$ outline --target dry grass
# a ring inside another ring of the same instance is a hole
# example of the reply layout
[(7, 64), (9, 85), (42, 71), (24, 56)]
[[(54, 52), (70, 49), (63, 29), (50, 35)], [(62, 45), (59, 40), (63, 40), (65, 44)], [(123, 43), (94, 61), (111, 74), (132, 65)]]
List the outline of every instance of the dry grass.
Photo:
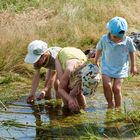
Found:
[(22, 11), (17, 13), (11, 12), (7, 10), (0, 12), (0, 49), (1, 47), (0, 56), (0, 70), (14, 71), (17, 67), (24, 67), (24, 62), (23, 60), (27, 51), (26, 47), (29, 42), (35, 39), (41, 39), (48, 42), (50, 46), (53, 45), (57, 45), (62, 47), (69, 46), (73, 46), (78, 47), (82, 49), (94, 47), (102, 35), (106, 33), (107, 31), (105, 27), (109, 19), (115, 16), (120, 16), (125, 17), (129, 24), (129, 29), (128, 33), (135, 31), (140, 32), (140, 12), (139, 8), (140, 2), (139, 0), (130, 1), (132, 0), (117, 0), (119, 1), (111, 0), (86, 0), (88, 1), (83, 0), (77, 1), (73, 0), (67, 1), (61, 0), (57, 0), (55, 3), (51, 1), (45, 1), (41, 0), (36, 8), (32, 7), (27, 8)]
[[(13, 72), (23, 74), (29, 77), (32, 72), (32, 67), (26, 65), (23, 61), (27, 51), (27, 46), (29, 42), (35, 39), (40, 39), (48, 42), (49, 46), (56, 45), (63, 47), (68, 46), (74, 46), (83, 49), (94, 47), (102, 35), (106, 33), (107, 31), (105, 27), (108, 20), (115, 16), (120, 16), (125, 17), (129, 24), (129, 29), (128, 34), (133, 31), (140, 32), (140, 9), (139, 11), (140, 0), (55, 0), (55, 2), (52, 0), (39, 0), (38, 6), (34, 7), (29, 7), (17, 12), (13, 12), (11, 5), (5, 10), (0, 11), (0, 71), (6, 75), (0, 74), (0, 89), (1, 99), (5, 102), (10, 100), (11, 101), (17, 99), (26, 93), (30, 92), (30, 88), (31, 82), (26, 78), (22, 78), (21, 75), (14, 75)], [(140, 55), (138, 52), (137, 57), (137, 65), (140, 69), (139, 57), (140, 59)], [(132, 86), (129, 81), (125, 84)], [(136, 77), (137, 82), (139, 82), (139, 77)], [(133, 115), (133, 112), (132, 117), (136, 120)], [(28, 3), (25, 4), (28, 5)]]

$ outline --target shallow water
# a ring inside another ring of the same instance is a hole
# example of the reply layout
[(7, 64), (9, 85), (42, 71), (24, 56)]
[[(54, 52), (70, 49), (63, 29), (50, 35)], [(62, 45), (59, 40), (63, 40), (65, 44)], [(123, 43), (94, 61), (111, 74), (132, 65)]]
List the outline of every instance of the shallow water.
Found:
[(7, 106), (7, 111), (3, 108), (0, 109), (0, 138), (8, 140), (13, 139), (25, 140), (30, 140), (34, 139), (38, 140), (55, 139), (98, 139), (96, 138), (103, 139), (139, 139), (136, 133), (136, 128), (140, 129), (140, 127), (136, 126), (133, 122), (129, 122), (125, 120), (125, 113), (135, 109), (139, 110), (139, 105), (135, 104), (139, 99), (139, 89), (133, 89), (127, 91), (127, 96), (124, 95), (122, 108), (118, 110), (112, 109), (114, 110), (108, 110), (104, 96), (102, 91), (98, 90), (95, 95), (87, 98), (87, 103), (88, 105), (85, 112), (81, 110), (81, 113), (77, 114), (63, 113), (61, 106), (55, 107), (50, 107), (42, 105), (43, 106), (32, 106), (25, 103), (25, 97), (23, 97), (17, 101)]

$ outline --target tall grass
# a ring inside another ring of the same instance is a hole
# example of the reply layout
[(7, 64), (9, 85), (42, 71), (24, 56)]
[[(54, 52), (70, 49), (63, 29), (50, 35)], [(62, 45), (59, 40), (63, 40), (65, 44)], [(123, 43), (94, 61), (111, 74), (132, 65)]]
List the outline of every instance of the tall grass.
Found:
[(78, 47), (82, 49), (94, 47), (102, 35), (107, 32), (106, 28), (106, 24), (109, 19), (115, 16), (120, 16), (125, 17), (129, 24), (129, 29), (128, 34), (132, 31), (140, 31), (140, 12), (139, 8), (140, 2), (139, 0), (130, 1), (132, 0), (85, 0), (55, 0), (55, 2), (52, 0), (32, 0), (34, 1), (26, 0), (1, 0), (0, 5), (1, 12), (0, 13), (0, 71), (17, 71), (19, 68), (21, 73), (25, 71), (26, 67), (23, 60), (27, 51), (27, 44), (31, 41), (35, 39), (41, 39), (48, 42), (49, 46), (57, 45), (62, 47), (69, 46), (73, 46)]
[(21, 11), (30, 6), (37, 6), (39, 2), (39, 0), (0, 0), (0, 9), (2, 10), (6, 10), (10, 11), (17, 12)]

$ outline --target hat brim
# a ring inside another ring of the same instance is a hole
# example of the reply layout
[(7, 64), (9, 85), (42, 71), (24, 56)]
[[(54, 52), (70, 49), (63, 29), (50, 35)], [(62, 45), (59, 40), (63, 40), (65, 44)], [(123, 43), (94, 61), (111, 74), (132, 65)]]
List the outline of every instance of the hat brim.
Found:
[(33, 64), (37, 62), (41, 56), (42, 55), (33, 55), (27, 54), (24, 60), (26, 64), (27, 63)]

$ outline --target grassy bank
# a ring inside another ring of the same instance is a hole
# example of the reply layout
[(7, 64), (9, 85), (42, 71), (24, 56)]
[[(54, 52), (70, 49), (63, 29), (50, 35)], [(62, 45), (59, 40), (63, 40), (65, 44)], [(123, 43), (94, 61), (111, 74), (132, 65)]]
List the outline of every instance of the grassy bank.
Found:
[(35, 39), (41, 39), (48, 42), (49, 46), (57, 45), (62, 47), (69, 46), (73, 46), (78, 47), (82, 49), (94, 47), (102, 35), (107, 32), (105, 27), (108, 20), (115, 16), (120, 16), (125, 17), (129, 24), (129, 29), (128, 34), (132, 31), (140, 31), (140, 22), (139, 24), (140, 17), (140, 13), (139, 9), (140, 1), (138, 0), (133, 1), (129, 0), (117, 0), (119, 1), (111, 0), (76, 0), (57, 0), (54, 2), (51, 0), (35, 0), (31, 1), (27, 0), (21, 1), (23, 0), (1, 0), (0, 5), (0, 45), (1, 49), (0, 54), (0, 71), (9, 71), (21, 73), (28, 73), (28, 66), (25, 65), (23, 61), (27, 50), (26, 47), (29, 42)]
[[(140, 32), (140, 12), (139, 8), (140, 2), (139, 0), (88, 0), (55, 0), (55, 2), (52, 0), (0, 0), (0, 95), (1, 95), (0, 99), (5, 103), (10, 100), (12, 101), (29, 92), (31, 83), (31, 79), (33, 71), (32, 67), (24, 63), (24, 58), (27, 51), (27, 46), (29, 42), (36, 39), (40, 39), (45, 41), (51, 46), (57, 45), (63, 47), (68, 46), (72, 46), (80, 48), (83, 50), (87, 48), (94, 48), (101, 36), (107, 32), (106, 28), (106, 24), (109, 19), (115, 16), (119, 16), (124, 17), (128, 21), (129, 27), (128, 34), (134, 31), (136, 32)], [(134, 81), (133, 77), (125, 83), (129, 85), (131, 81)], [(139, 122), (139, 112), (136, 118), (138, 119), (137, 122)], [(134, 113), (130, 113), (133, 119), (134, 117)], [(135, 79), (139, 82), (138, 78)], [(138, 62), (140, 57), (139, 57), (137, 61)]]

